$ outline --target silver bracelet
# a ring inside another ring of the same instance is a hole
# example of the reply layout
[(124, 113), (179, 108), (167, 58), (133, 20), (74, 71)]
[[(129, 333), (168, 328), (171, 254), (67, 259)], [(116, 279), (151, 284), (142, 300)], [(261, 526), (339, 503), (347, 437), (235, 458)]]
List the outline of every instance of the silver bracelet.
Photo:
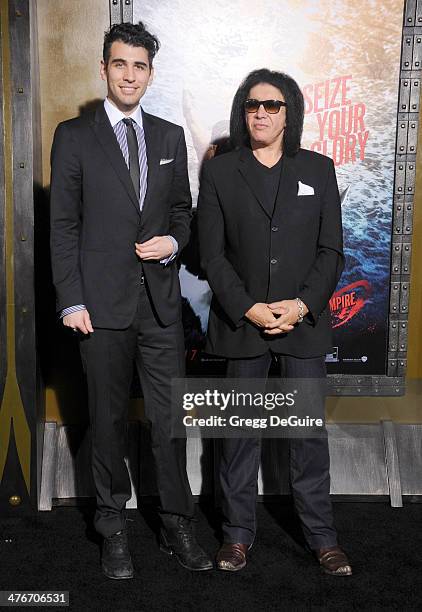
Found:
[(299, 315), (297, 321), (297, 323), (299, 323), (303, 322), (304, 316), (304, 304), (300, 298), (296, 297), (295, 299), (299, 309)]

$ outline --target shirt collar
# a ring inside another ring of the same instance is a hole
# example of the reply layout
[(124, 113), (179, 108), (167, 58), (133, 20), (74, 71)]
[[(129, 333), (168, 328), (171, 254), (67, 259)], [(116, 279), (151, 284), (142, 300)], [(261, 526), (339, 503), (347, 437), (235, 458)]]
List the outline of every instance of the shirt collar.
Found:
[(105, 98), (104, 103), (104, 108), (107, 115), (112, 126), (113, 127), (123, 119), (129, 117), (133, 119), (141, 129), (143, 126), (141, 105), (139, 104), (135, 110), (130, 115), (126, 115), (110, 102), (108, 98)]

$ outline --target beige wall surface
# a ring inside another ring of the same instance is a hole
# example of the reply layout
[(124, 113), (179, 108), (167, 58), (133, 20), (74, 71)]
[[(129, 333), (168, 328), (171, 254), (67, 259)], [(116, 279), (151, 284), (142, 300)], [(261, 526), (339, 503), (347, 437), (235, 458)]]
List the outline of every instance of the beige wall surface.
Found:
[(100, 79), (99, 72), (104, 31), (110, 26), (109, 3), (105, 0), (37, 0), (38, 41), (39, 47), (42, 128), (43, 158), (43, 182), (46, 187), (49, 183), (50, 170), (49, 157), (51, 144), (55, 128), (59, 122), (77, 116), (85, 105), (104, 97), (106, 91), (104, 82)]
[[(37, 0), (39, 43), (43, 157), (43, 181), (45, 186), (49, 186), (49, 156), (54, 130), (58, 122), (76, 116), (85, 105), (104, 97), (105, 87), (99, 76), (99, 67), (102, 50), (103, 33), (109, 26), (109, 4), (107, 0)], [(408, 376), (409, 382), (406, 396), (399, 398), (329, 398), (327, 420), (357, 422), (374, 421), (385, 418), (406, 422), (422, 422), (422, 388), (417, 379), (422, 379), (422, 121), (419, 132), (419, 149), (417, 167), (417, 182), (415, 200), (410, 312), (409, 329)], [(77, 422), (86, 418), (77, 389), (81, 380), (79, 370), (63, 371), (63, 365), (69, 357), (64, 355), (66, 348), (57, 347), (57, 354), (52, 357), (58, 365), (53, 386), (48, 383), (46, 420), (62, 422)], [(141, 403), (134, 402), (131, 410), (133, 418), (140, 414)], [(77, 358), (77, 352), (71, 351), (73, 359)]]

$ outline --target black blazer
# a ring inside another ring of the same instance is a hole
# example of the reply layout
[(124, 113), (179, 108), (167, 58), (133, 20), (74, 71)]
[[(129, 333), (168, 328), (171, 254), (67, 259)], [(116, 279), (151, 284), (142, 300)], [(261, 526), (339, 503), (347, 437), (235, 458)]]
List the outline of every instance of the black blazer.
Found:
[[(165, 326), (180, 318), (181, 310), (178, 270), (175, 261), (166, 266), (157, 262), (146, 261), (141, 265), (135, 251), (134, 242), (143, 242), (156, 235), (171, 235), (177, 240), (180, 252), (188, 241), (191, 210), (191, 199), (187, 169), (186, 145), (182, 128), (152, 115), (142, 112), (148, 163), (147, 193), (141, 213), (127, 166), (103, 105), (99, 105), (96, 111), (59, 124), (54, 137), (51, 159), (51, 247), (53, 278), (56, 289), (58, 310), (81, 303), (86, 305), (94, 326), (121, 329), (129, 326), (134, 317), (138, 301), (140, 277), (143, 269), (158, 317)], [(164, 159), (174, 161), (164, 164), (159, 163)]]
[[(332, 160), (320, 154), (302, 149), (293, 157), (284, 156), (279, 191), (274, 211), (266, 209), (266, 195), (259, 171), (251, 150), (246, 147), (217, 157), (204, 164), (198, 206), (198, 220), (201, 262), (214, 295), (211, 303), (206, 350), (211, 353), (232, 358), (258, 356), (270, 348), (276, 352), (301, 357), (313, 357), (322, 355), (332, 348), (330, 315), (328, 303), (340, 277), (344, 266), (340, 199)], [(300, 297), (310, 310), (303, 323), (298, 325), (289, 333), (268, 337), (244, 317), (245, 312), (256, 302), (269, 302)], [(314, 188), (314, 195), (298, 195), (298, 182)]]

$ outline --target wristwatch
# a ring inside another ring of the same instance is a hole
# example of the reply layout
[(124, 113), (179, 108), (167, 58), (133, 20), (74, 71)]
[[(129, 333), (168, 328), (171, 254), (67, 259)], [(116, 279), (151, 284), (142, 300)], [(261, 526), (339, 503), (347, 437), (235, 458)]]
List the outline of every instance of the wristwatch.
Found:
[(305, 311), (304, 304), (300, 298), (296, 297), (295, 299), (298, 306), (299, 312), (297, 323), (299, 323), (303, 322)]

